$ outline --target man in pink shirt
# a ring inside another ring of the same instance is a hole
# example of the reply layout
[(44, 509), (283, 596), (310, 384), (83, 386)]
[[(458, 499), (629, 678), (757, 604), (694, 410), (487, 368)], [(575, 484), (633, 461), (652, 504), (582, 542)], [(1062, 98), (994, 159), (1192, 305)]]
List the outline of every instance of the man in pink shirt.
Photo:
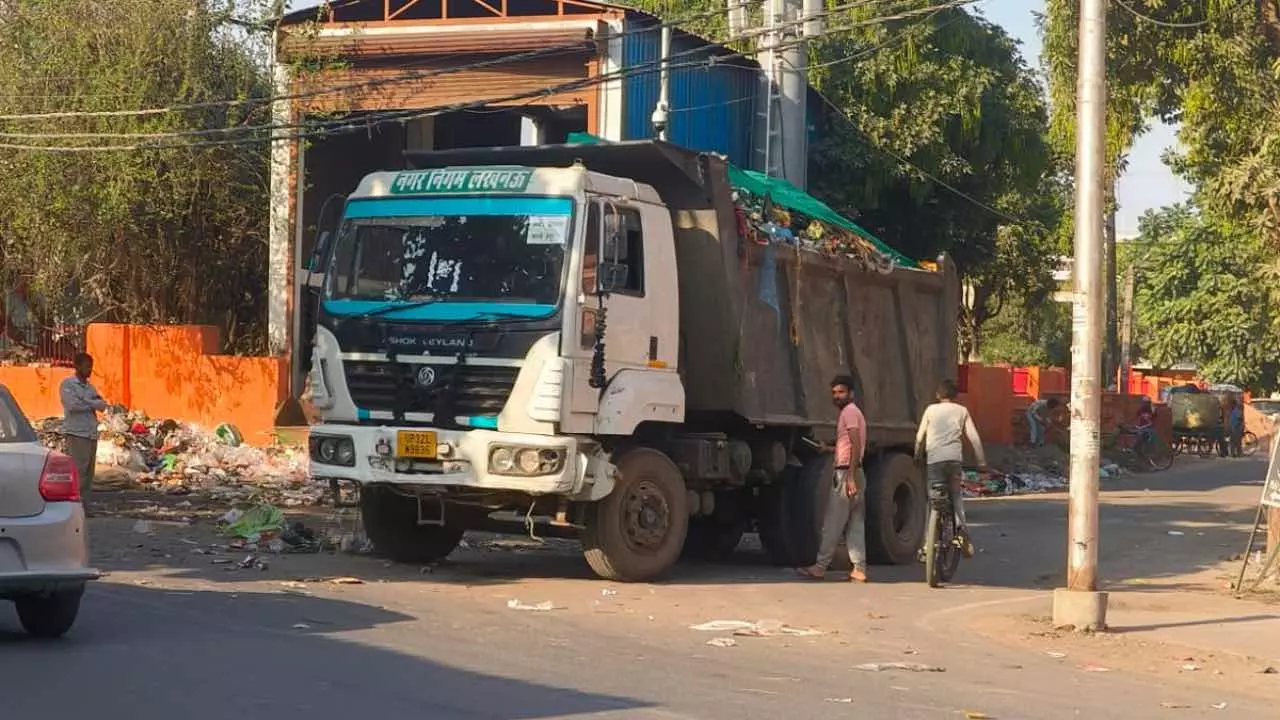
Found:
[(864, 415), (854, 402), (853, 393), (854, 380), (847, 376), (838, 376), (831, 383), (833, 401), (839, 409), (835, 442), (835, 470), (823, 525), (821, 544), (815, 565), (798, 570), (804, 576), (816, 579), (824, 579), (841, 537), (844, 537), (852, 566), (848, 579), (853, 582), (867, 582), (865, 538), (865, 492), (866, 482), (862, 467), (862, 462), (866, 444), (866, 424)]

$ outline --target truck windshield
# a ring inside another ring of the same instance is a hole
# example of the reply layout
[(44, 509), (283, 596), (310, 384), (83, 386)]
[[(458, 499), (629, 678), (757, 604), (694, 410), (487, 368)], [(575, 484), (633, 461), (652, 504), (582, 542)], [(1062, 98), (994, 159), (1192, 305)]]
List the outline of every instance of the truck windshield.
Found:
[(468, 319), (498, 312), (538, 318), (554, 313), (559, 301), (570, 234), (573, 204), (570, 198), (519, 197), (456, 197), (352, 200), (338, 238), (327, 283), (326, 309), (339, 314), (373, 314), (425, 319)]

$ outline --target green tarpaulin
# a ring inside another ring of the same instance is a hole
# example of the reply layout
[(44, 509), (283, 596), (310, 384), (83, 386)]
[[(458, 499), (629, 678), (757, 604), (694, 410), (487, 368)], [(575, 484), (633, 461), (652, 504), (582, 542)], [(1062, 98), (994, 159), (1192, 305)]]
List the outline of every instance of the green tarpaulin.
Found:
[[(917, 268), (917, 263), (898, 252), (850, 220), (842, 216), (823, 202), (799, 189), (784, 179), (770, 177), (757, 171), (742, 170), (730, 164), (728, 170), (730, 183), (736, 188), (759, 197), (769, 196), (774, 204), (821, 222), (839, 227), (856, 234), (870, 242), (884, 254), (894, 259), (899, 266)], [(608, 141), (588, 133), (571, 133), (568, 138), (568, 144), (606, 144)]]

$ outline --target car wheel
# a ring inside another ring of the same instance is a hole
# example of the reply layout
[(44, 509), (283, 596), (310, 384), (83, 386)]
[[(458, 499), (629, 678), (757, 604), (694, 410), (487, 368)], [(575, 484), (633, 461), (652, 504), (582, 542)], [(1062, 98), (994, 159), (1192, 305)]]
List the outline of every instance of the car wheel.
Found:
[(56, 639), (66, 634), (74, 624), (77, 617), (85, 587), (80, 586), (75, 588), (59, 590), (47, 595), (25, 597), (15, 600), (16, 610), (24, 630), (32, 637), (43, 639)]

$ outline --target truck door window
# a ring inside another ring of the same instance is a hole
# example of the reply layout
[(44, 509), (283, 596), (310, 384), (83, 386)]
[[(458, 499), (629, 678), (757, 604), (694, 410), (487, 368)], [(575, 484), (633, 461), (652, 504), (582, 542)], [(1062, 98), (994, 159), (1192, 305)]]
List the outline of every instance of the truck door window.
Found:
[(617, 208), (618, 223), (623, 236), (619, 257), (605, 259), (625, 265), (628, 269), (625, 285), (616, 291), (620, 294), (644, 297), (644, 262), (642, 221), (639, 211), (631, 208)]
[(600, 204), (592, 202), (589, 206), (586, 219), (586, 226), (584, 242), (582, 243), (583, 255), (581, 292), (585, 296), (590, 297), (597, 290), (597, 267), (599, 259), (599, 246), (601, 238)]

